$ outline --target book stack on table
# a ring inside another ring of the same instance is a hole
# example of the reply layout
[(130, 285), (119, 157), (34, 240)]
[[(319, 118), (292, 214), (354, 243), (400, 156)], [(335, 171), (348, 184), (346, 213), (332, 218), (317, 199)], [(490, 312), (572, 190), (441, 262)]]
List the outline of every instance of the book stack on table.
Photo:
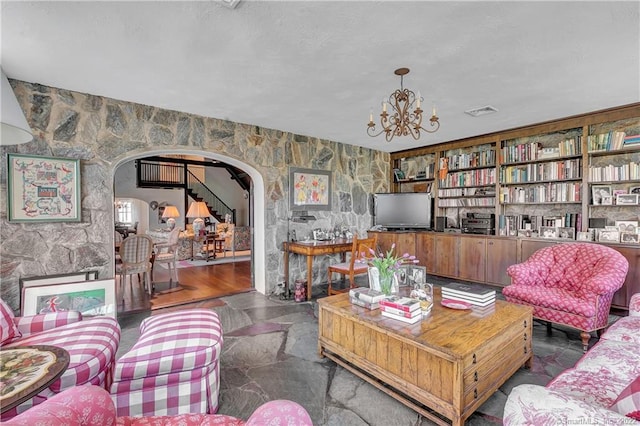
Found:
[(383, 316), (405, 322), (411, 324), (418, 322), (422, 317), (422, 312), (420, 308), (420, 300), (408, 297), (392, 296), (384, 299), (379, 302), (381, 311)]
[(496, 298), (496, 291), (480, 285), (463, 283), (449, 283), (441, 288), (442, 294), (442, 299), (446, 299), (465, 302), (473, 305), (473, 308), (485, 308), (483, 309), (478, 309), (478, 311), (483, 311), (492, 309), (494, 306)]
[(350, 301), (351, 303), (371, 310), (380, 308), (379, 302), (386, 297), (382, 292), (370, 288), (362, 287), (350, 289), (349, 293)]

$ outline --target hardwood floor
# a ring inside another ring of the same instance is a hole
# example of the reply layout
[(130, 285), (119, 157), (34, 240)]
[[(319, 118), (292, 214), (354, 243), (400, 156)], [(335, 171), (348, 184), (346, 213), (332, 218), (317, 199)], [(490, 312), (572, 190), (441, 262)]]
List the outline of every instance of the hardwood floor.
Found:
[[(135, 275), (131, 281), (128, 277), (124, 290), (124, 302), (120, 300), (118, 306), (118, 313), (134, 312), (164, 308), (245, 292), (253, 290), (251, 278), (251, 261), (247, 261), (201, 266), (177, 269), (179, 286), (175, 282), (169, 285), (170, 275), (168, 270), (158, 266), (154, 270), (154, 295), (149, 296)], [(118, 276), (116, 277), (117, 289), (120, 289)]]

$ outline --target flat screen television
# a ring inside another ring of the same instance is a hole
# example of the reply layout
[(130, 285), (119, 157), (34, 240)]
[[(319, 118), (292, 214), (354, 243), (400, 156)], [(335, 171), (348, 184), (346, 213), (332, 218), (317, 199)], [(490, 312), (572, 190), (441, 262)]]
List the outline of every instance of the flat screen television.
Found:
[(430, 193), (378, 193), (373, 195), (373, 207), (374, 225), (390, 229), (432, 229), (432, 213), (433, 207), (432, 198)]

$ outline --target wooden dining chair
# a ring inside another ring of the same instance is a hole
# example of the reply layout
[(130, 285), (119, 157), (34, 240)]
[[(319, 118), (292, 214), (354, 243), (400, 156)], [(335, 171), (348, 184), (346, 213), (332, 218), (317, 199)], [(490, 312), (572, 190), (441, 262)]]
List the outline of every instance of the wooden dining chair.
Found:
[[(362, 259), (365, 257), (371, 257), (370, 249), (376, 251), (377, 245), (377, 236), (363, 239), (359, 239), (354, 235), (350, 257), (348, 261), (328, 266), (328, 295), (348, 292), (351, 288), (355, 288), (355, 276), (368, 273), (368, 263)], [(343, 278), (348, 276), (350, 285), (348, 288), (340, 289), (334, 289), (332, 286), (332, 273), (342, 274)]]
[(151, 259), (153, 251), (153, 241), (149, 236), (143, 235), (132, 235), (123, 240), (119, 251), (121, 263), (116, 265), (116, 271), (120, 276), (120, 287), (122, 296), (124, 301), (124, 288), (126, 277), (135, 274), (144, 274), (143, 281), (148, 292), (151, 296), (153, 290), (153, 286), (151, 274), (152, 268), (152, 263)]

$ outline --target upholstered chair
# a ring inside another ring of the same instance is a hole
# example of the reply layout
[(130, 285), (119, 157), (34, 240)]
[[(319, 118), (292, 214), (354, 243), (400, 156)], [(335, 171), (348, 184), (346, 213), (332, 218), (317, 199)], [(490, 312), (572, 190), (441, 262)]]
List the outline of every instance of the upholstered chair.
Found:
[(120, 288), (122, 299), (124, 301), (124, 293), (126, 277), (130, 275), (139, 274), (144, 274), (144, 281), (149, 294), (152, 295), (153, 287), (151, 273), (152, 267), (151, 258), (153, 250), (153, 241), (149, 236), (143, 235), (132, 235), (123, 240), (120, 247), (119, 254), (121, 259), (121, 263), (116, 264), (116, 272), (120, 277)]
[(612, 299), (615, 292), (623, 286), (628, 269), (628, 261), (617, 251), (604, 245), (585, 243), (569, 243), (550, 246), (538, 250), (525, 262), (508, 267), (507, 272), (513, 282), (502, 290), (505, 299), (510, 302), (534, 307), (534, 317), (548, 322), (549, 333), (553, 322), (580, 330), (584, 350), (587, 350), (591, 332), (600, 331), (608, 325), (608, 317)]
[(181, 229), (179, 228), (175, 228), (170, 232), (166, 242), (156, 243), (154, 246), (155, 253), (154, 260), (154, 269), (156, 264), (165, 264), (169, 267), (170, 275), (170, 286), (173, 280), (178, 284), (178, 280), (176, 267), (176, 263), (178, 251), (178, 246)]
[(32, 345), (45, 345), (63, 348), (69, 353), (70, 363), (62, 375), (49, 386), (32, 398), (3, 413), (1, 418), (2, 422), (52, 397), (65, 389), (88, 384), (109, 387), (116, 354), (120, 339), (120, 328), (115, 318), (108, 316), (101, 316), (83, 319), (81, 313), (76, 311), (65, 311), (19, 317), (15, 317), (12, 309), (0, 298), (0, 318), (2, 333), (0, 344), (3, 350)]

